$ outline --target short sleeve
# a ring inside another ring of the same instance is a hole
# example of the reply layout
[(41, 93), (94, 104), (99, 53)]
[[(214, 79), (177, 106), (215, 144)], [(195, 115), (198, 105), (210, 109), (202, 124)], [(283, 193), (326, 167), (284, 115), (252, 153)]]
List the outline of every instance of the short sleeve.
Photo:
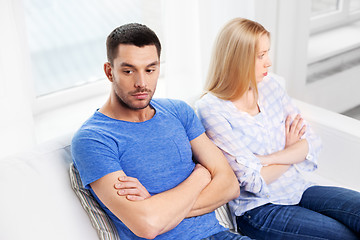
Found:
[(183, 126), (186, 131), (189, 141), (190, 141), (196, 138), (206, 131), (205, 130), (201, 122), (195, 113), (195, 112), (188, 104), (183, 101), (177, 100), (172, 100), (171, 102), (174, 107), (176, 111), (177, 118), (179, 119)]
[(117, 143), (111, 138), (93, 130), (84, 129), (80, 129), (74, 136), (71, 147), (72, 155), (74, 163), (80, 174), (81, 179), (85, 187), (88, 189), (91, 188), (89, 184), (110, 173), (117, 171), (122, 170), (120, 165), (119, 158)]

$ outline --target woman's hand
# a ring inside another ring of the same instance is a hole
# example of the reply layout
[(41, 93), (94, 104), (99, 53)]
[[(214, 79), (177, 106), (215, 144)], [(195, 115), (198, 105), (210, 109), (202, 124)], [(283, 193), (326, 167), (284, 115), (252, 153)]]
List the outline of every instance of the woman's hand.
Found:
[(126, 196), (127, 199), (133, 201), (137, 201), (144, 200), (150, 197), (151, 197), (146, 188), (141, 184), (137, 178), (135, 178), (127, 176), (122, 176), (118, 178), (119, 182), (117, 182), (114, 186), (114, 188), (119, 191), (117, 191), (118, 195), (122, 196)]
[(291, 115), (287, 116), (285, 123), (285, 131), (286, 137), (285, 148), (289, 147), (290, 146), (299, 141), (304, 134), (306, 130), (306, 126), (304, 125), (303, 127), (303, 120), (300, 115), (299, 113), (295, 118), (291, 124)]

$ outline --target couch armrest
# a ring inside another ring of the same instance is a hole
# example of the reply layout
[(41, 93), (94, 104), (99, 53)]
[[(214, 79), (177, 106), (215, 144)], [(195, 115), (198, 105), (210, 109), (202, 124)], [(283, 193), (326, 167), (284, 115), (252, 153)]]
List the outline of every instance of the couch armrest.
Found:
[(320, 176), (338, 184), (338, 185), (354, 189), (360, 191), (360, 176), (359, 172), (360, 168), (360, 121), (310, 104), (297, 100), (293, 100), (297, 107), (298, 106), (302, 113), (302, 115), (310, 124), (313, 129), (321, 138), (323, 142), (323, 148), (319, 160), (319, 169), (315, 172)]

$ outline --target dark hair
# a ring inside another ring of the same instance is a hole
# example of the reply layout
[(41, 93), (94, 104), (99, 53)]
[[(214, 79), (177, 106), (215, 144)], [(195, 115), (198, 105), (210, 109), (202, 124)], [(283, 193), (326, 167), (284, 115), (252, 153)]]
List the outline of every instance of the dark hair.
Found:
[(159, 59), (160, 57), (161, 49), (161, 45), (159, 40), (156, 34), (151, 29), (144, 25), (137, 23), (129, 23), (131, 24), (126, 24), (116, 28), (111, 32), (107, 38), (106, 44), (107, 52), (107, 58), (111, 65), (113, 65), (113, 61), (117, 54), (117, 49), (120, 44), (125, 44), (134, 45), (138, 47), (141, 47), (149, 45), (155, 45), (158, 55)]

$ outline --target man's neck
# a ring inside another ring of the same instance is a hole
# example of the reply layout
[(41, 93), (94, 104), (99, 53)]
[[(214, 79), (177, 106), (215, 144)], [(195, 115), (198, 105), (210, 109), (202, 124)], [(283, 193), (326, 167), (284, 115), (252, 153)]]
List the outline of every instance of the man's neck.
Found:
[(131, 122), (143, 122), (151, 119), (155, 114), (155, 109), (149, 104), (146, 108), (142, 109), (136, 109), (138, 110), (127, 108), (118, 103), (115, 103), (109, 98), (105, 104), (98, 111), (111, 118), (113, 118), (119, 120)]

